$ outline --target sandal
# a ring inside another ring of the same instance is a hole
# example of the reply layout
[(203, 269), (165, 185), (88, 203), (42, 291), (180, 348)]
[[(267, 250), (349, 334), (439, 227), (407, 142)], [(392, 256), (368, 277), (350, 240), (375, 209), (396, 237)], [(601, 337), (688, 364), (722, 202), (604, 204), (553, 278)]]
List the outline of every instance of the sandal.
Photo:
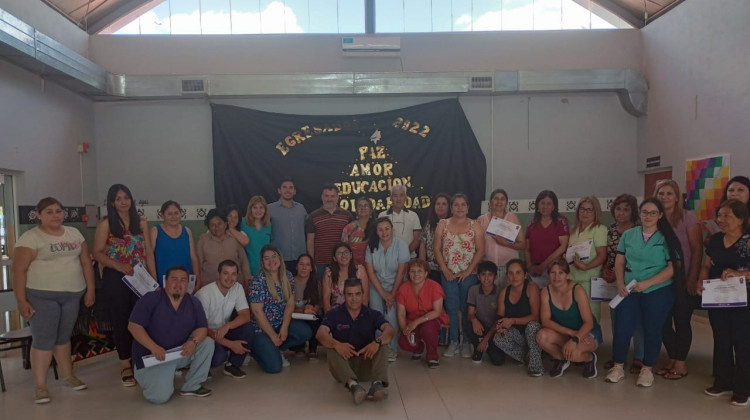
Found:
[(653, 374), (659, 376), (663, 376), (669, 373), (670, 373), (670, 369), (666, 367), (663, 367), (653, 372)]
[(688, 372), (669, 371), (664, 375), (664, 379), (671, 380), (678, 380), (682, 379), (688, 375)]
[[(136, 385), (137, 383), (135, 378), (133, 374), (131, 373), (134, 373), (132, 366), (131, 367), (127, 367), (122, 369), (121, 372), (121, 382), (124, 387), (132, 387)], [(125, 372), (130, 370), (131, 374), (126, 376)]]
[[(643, 362), (637, 359), (634, 359), (631, 365), (629, 370), (630, 374), (639, 374), (643, 366)], [(669, 372), (664, 372), (667, 373)], [(657, 374), (659, 373), (654, 373)], [(664, 375), (659, 375), (662, 376)]]

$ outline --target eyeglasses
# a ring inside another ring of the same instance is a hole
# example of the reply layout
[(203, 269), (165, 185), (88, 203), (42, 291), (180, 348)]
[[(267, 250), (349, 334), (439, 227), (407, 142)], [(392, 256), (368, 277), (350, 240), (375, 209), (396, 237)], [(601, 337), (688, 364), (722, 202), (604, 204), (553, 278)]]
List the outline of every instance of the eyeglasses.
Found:
[(335, 255), (337, 257), (341, 257), (350, 256), (351, 254), (351, 252), (347, 251), (343, 251), (341, 252), (336, 252)]
[(579, 210), (580, 212), (585, 213), (589, 213), (589, 214), (594, 212), (594, 208), (588, 208), (580, 207)]
[(643, 217), (655, 217), (659, 215), (661, 213), (658, 211), (647, 211), (643, 210), (640, 212), (640, 216)]

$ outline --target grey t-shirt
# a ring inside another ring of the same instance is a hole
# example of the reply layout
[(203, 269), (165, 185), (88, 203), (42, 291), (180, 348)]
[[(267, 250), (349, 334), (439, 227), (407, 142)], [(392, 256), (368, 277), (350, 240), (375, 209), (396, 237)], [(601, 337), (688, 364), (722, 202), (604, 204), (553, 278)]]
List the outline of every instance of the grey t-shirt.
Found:
[(497, 302), (498, 294), (500, 289), (494, 285), (490, 294), (484, 294), (481, 287), (481, 284), (476, 284), (469, 289), (467, 297), (467, 304), (476, 308), (476, 316), (484, 326), (490, 325), (498, 320), (497, 309)]

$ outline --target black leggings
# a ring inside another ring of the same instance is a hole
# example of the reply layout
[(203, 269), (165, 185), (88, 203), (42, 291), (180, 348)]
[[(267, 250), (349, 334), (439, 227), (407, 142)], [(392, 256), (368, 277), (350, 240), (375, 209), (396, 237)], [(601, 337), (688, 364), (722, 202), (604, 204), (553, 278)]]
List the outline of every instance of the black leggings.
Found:
[(664, 326), (662, 340), (670, 359), (681, 361), (685, 361), (688, 355), (692, 341), (692, 333), (691, 320), (694, 309), (701, 309), (701, 296), (690, 296), (684, 286), (682, 287), (675, 287), (675, 299), (672, 311)]
[(103, 279), (105, 295), (108, 301), (112, 318), (113, 336), (114, 341), (118, 354), (120, 360), (126, 360), (131, 359), (133, 338), (128, 329), (129, 319), (130, 315), (135, 304), (139, 298), (122, 280), (124, 274), (111, 268), (105, 268), (103, 272)]

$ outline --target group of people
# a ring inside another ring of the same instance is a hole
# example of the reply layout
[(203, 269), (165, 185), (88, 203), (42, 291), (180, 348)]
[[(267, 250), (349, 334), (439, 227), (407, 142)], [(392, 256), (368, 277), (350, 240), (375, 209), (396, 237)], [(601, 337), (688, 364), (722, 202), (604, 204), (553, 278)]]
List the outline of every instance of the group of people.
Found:
[[(303, 205), (295, 201), (295, 182), (285, 178), (278, 186), (279, 200), (269, 204), (260, 195), (251, 198), (244, 216), (235, 205), (209, 211), (204, 222), (209, 230), (194, 241), (191, 230), (181, 224), (180, 204), (170, 200), (161, 207), (162, 222), (151, 228), (138, 215), (129, 188), (118, 183), (109, 189), (106, 214), (97, 227), (92, 253), (102, 270), (105, 292), (112, 312), (114, 340), (121, 363), (121, 380), (124, 386), (141, 385), (145, 398), (156, 403), (166, 402), (174, 392), (173, 372), (189, 365), (180, 394), (202, 396), (211, 394), (203, 385), (211, 367), (223, 365), (223, 373), (234, 378), (244, 378), (243, 361), (250, 353), (262, 370), (274, 374), (287, 365), (285, 350), (305, 351), (315, 359), (319, 344), (332, 350), (326, 354), (333, 376), (348, 387), (355, 402), (387, 397), (387, 361), (396, 361), (399, 347), (432, 368), (439, 367), (438, 341), (442, 330), (448, 329), (445, 357), (460, 356), (481, 364), (485, 353), (493, 365), (502, 365), (507, 356), (527, 365), (529, 376), (544, 375), (543, 352), (552, 357), (551, 376), (561, 376), (572, 363), (582, 364), (584, 378), (597, 377), (597, 349), (602, 343), (599, 302), (590, 299), (592, 277), (615, 283), (622, 301), (612, 312), (613, 351), (605, 381), (620, 383), (632, 339), (633, 357), (629, 372), (638, 375), (636, 385), (650, 388), (656, 374), (675, 381), (688, 375), (686, 361), (692, 338), (690, 323), (693, 310), (700, 307), (701, 280), (749, 275), (748, 222), (750, 179), (740, 175), (729, 180), (716, 219), (720, 231), (703, 239), (699, 220), (684, 207), (681, 192), (674, 180), (658, 184), (654, 196), (640, 203), (630, 194), (618, 195), (609, 210), (616, 221), (609, 227), (602, 224), (602, 209), (596, 196), (581, 197), (576, 208), (572, 228), (559, 212), (556, 193), (545, 189), (536, 197), (534, 217), (525, 228), (508, 209), (508, 194), (500, 188), (489, 195), (490, 211), (474, 220), (469, 217), (469, 201), (464, 194), (436, 194), (424, 223), (407, 207), (407, 188), (396, 184), (391, 191), (391, 207), (374, 218), (372, 202), (366, 198), (356, 200), (356, 216), (341, 208), (335, 185), (323, 185), (320, 208), (308, 214)], [(45, 373), (54, 353), (67, 384), (78, 390), (87, 386), (73, 375), (70, 363), (70, 334), (81, 296), (88, 307), (94, 303), (94, 272), (85, 242), (77, 230), (62, 226), (62, 203), (47, 197), (37, 207), (39, 226), (25, 233), (18, 241), (14, 258), (14, 288), (22, 316), (30, 320), (34, 336), (32, 354), (37, 403), (49, 402)], [(749, 309), (744, 307), (709, 309), (714, 338), (714, 385), (704, 392), (714, 396), (732, 393), (731, 404), (747, 406), (750, 395), (750, 353), (746, 348)], [(140, 298), (121, 280), (140, 263), (163, 287)], [(487, 232), (494, 218), (520, 226), (514, 239)], [(663, 342), (671, 359), (662, 369), (653, 370)], [(566, 255), (569, 248), (591, 241), (587, 255)], [(359, 382), (372, 380), (369, 392)], [(146, 368), (143, 357), (156, 359)]]

